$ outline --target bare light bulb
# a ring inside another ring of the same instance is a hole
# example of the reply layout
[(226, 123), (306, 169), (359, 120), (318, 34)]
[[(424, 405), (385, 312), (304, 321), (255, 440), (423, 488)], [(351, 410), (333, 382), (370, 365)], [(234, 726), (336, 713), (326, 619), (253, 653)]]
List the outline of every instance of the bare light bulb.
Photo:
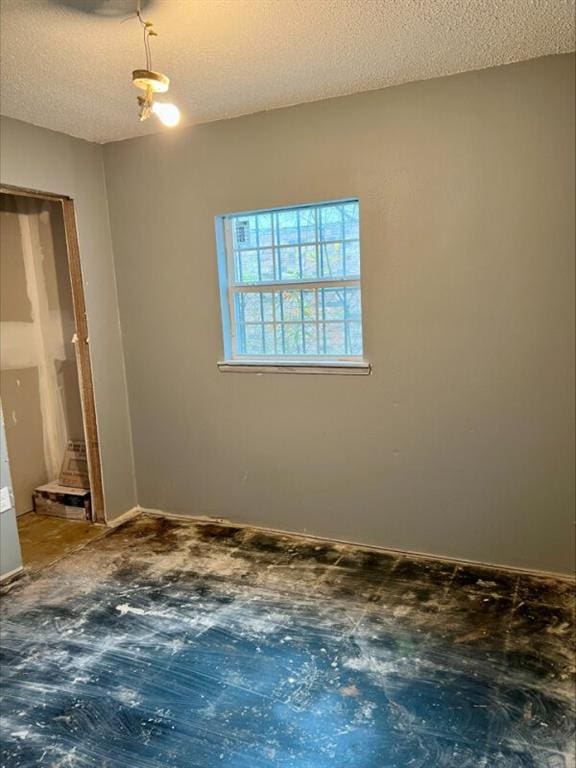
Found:
[(152, 110), (166, 127), (174, 127), (180, 122), (180, 111), (176, 106), (170, 103), (158, 102), (153, 102), (152, 106)]

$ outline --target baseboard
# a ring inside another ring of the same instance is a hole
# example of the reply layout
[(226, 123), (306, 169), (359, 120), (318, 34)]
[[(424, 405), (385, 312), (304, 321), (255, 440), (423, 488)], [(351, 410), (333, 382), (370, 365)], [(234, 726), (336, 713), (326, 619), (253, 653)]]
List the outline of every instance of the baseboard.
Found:
[(17, 568), (10, 571), (0, 576), (0, 582), (2, 582), (9, 579), (24, 570), (24, 568), (22, 565)]
[(105, 524), (107, 528), (114, 528), (127, 522), (133, 519), (141, 514), (145, 510), (139, 506), (135, 506), (118, 516), (110, 520), (107, 520)]
[(327, 543), (335, 543), (359, 548), (365, 550), (405, 556), (413, 558), (454, 563), (455, 565), (481, 567), (546, 579), (553, 579), (574, 584), (576, 577), (568, 574), (523, 568), (513, 566), (438, 555), (416, 551), (393, 548), (334, 538), (296, 531), (290, 531), (234, 521), (224, 517), (195, 516), (172, 513), (157, 509), (142, 507), (140, 512), (150, 515), (191, 521), (197, 523), (212, 523), (230, 525), (240, 528), (248, 528), (264, 532), (302, 538)]
[[(154, 508), (140, 507), (142, 513), (147, 515), (163, 517), (174, 519), (186, 520), (201, 523), (221, 523), (227, 525), (232, 525), (243, 528), (256, 528), (258, 527), (247, 523), (237, 523), (227, 518), (207, 515), (189, 515), (167, 512), (163, 510)], [(272, 529), (261, 529), (264, 530), (274, 530)], [(301, 535), (294, 533), (291, 535)]]

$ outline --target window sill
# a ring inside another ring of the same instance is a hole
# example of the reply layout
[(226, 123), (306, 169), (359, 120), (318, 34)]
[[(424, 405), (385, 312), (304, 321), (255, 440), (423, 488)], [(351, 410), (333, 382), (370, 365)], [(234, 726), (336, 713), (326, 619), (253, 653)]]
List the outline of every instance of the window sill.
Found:
[(278, 361), (272, 362), (243, 360), (219, 361), (217, 366), (221, 372), (249, 373), (264, 374), (282, 374), (288, 373), (292, 374), (323, 375), (327, 374), (336, 375), (370, 375), (372, 368), (371, 364), (363, 361), (312, 361), (289, 361), (284, 362)]

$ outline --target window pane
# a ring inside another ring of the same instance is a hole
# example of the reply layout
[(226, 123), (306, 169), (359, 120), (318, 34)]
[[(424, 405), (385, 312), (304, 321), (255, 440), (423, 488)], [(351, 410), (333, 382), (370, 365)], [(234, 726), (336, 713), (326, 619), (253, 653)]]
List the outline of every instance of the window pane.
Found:
[(260, 257), (260, 280), (265, 281), (274, 281), (276, 278), (274, 264), (274, 253), (272, 248), (264, 248), (259, 251)]
[(239, 296), (243, 314), (242, 317), (243, 322), (261, 322), (261, 305), (260, 294), (256, 293), (247, 293), (245, 294), (240, 294)]
[(300, 243), (316, 243), (317, 239), (316, 220), (316, 208), (304, 208), (299, 210), (300, 230)]
[(316, 245), (305, 245), (300, 248), (302, 267), (302, 278), (308, 280), (318, 278), (318, 264), (317, 249)]
[(273, 244), (273, 230), (272, 213), (263, 213), (258, 215), (257, 219), (258, 221), (258, 244), (260, 248), (274, 245)]
[(276, 243), (280, 245), (285, 244), (294, 244), (298, 243), (298, 214), (296, 210), (283, 210), (276, 213), (277, 231)]
[(344, 286), (340, 288), (316, 288), (254, 291), (234, 293), (234, 302), (237, 331), (237, 350), (239, 354), (254, 355), (317, 355), (322, 354), (340, 356), (362, 354), (361, 306), (360, 288)]
[(317, 290), (306, 290), (301, 292), (302, 293), (303, 315), (305, 321), (317, 320)]
[(306, 350), (306, 354), (316, 355), (320, 353), (318, 346), (318, 328), (316, 324), (309, 323), (305, 323), (304, 328), (304, 339)]
[(359, 278), (360, 272), (358, 202), (331, 204), (250, 214), (241, 214), (228, 217), (232, 240), (234, 263), (234, 278), (237, 283), (312, 280), (319, 278), (328, 279)]
[(336, 355), (343, 355), (346, 353), (345, 344), (345, 323), (330, 322), (325, 324), (325, 354)]
[(303, 335), (303, 326), (299, 323), (286, 323), (284, 327), (284, 354), (291, 355), (301, 354), (303, 351), (303, 343), (302, 339)]
[(264, 347), (265, 345), (264, 354), (275, 354), (275, 336), (274, 325), (270, 323), (264, 324)]
[(360, 277), (360, 256), (359, 241), (347, 241), (345, 244), (345, 256), (344, 260), (345, 268), (345, 275), (348, 277)]
[(288, 321), (301, 320), (301, 298), (299, 290), (289, 290), (287, 291), (283, 291), (278, 294), (281, 304), (280, 308), (281, 320), (285, 322)]
[(325, 206), (320, 209), (321, 233), (321, 239), (324, 241), (343, 240), (343, 224), (342, 219), (341, 206)]
[(256, 245), (256, 217), (249, 215), (234, 217), (232, 229), (233, 245), (234, 250), (238, 250), (248, 248), (254, 248)]
[(348, 322), (349, 349), (348, 352), (353, 355), (361, 355), (363, 350), (362, 343), (362, 330), (360, 322)]
[(284, 325), (276, 325), (276, 354), (279, 356), (285, 354), (284, 345)]
[(245, 354), (253, 354), (258, 355), (264, 353), (263, 344), (263, 327), (260, 323), (255, 325), (244, 325), (245, 332), (246, 350)]
[(344, 273), (343, 250), (343, 243), (330, 243), (322, 245), (322, 277), (333, 279), (342, 277)]
[(254, 250), (246, 250), (239, 253), (239, 281), (246, 282), (256, 282), (259, 280), (258, 259), (258, 251)]
[(300, 279), (299, 260), (299, 251), (297, 247), (283, 247), (279, 249), (280, 276), (280, 280), (292, 281)]
[[(362, 353), (361, 302), (360, 286), (352, 283), (360, 280), (359, 214), (357, 200), (266, 211), (242, 213), (225, 217), (225, 247), (230, 250), (224, 263), (233, 265), (233, 274), (227, 276), (232, 302), (231, 324), (235, 338), (234, 353), (247, 356), (310, 356), (359, 357)], [(302, 287), (282, 287), (283, 283), (298, 283), (306, 281)], [(239, 289), (249, 284), (249, 289)]]
[(345, 290), (346, 312), (346, 318), (349, 320), (361, 320), (361, 308), (360, 289), (355, 287), (347, 287)]
[(341, 207), (344, 223), (344, 235), (345, 239), (352, 239), (359, 240), (359, 208), (357, 203), (344, 203)]
[(345, 320), (345, 289), (321, 289), (324, 295), (323, 300), (323, 319), (328, 320)]
[(274, 294), (271, 292), (264, 292), (259, 295), (262, 297), (263, 320), (271, 323), (274, 319), (274, 315), (273, 298)]

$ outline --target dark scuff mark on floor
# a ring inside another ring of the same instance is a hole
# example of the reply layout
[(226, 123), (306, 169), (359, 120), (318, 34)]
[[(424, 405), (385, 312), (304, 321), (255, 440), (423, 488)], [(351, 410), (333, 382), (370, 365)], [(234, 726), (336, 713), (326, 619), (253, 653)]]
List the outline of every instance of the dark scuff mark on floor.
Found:
[(563, 582), (402, 556), (222, 524), (204, 524), (142, 516), (38, 573), (30, 574), (2, 589), (2, 661), (1, 768), (101, 766), (107, 768), (423, 768), (452, 765), (458, 768), (574, 768), (574, 588)]

